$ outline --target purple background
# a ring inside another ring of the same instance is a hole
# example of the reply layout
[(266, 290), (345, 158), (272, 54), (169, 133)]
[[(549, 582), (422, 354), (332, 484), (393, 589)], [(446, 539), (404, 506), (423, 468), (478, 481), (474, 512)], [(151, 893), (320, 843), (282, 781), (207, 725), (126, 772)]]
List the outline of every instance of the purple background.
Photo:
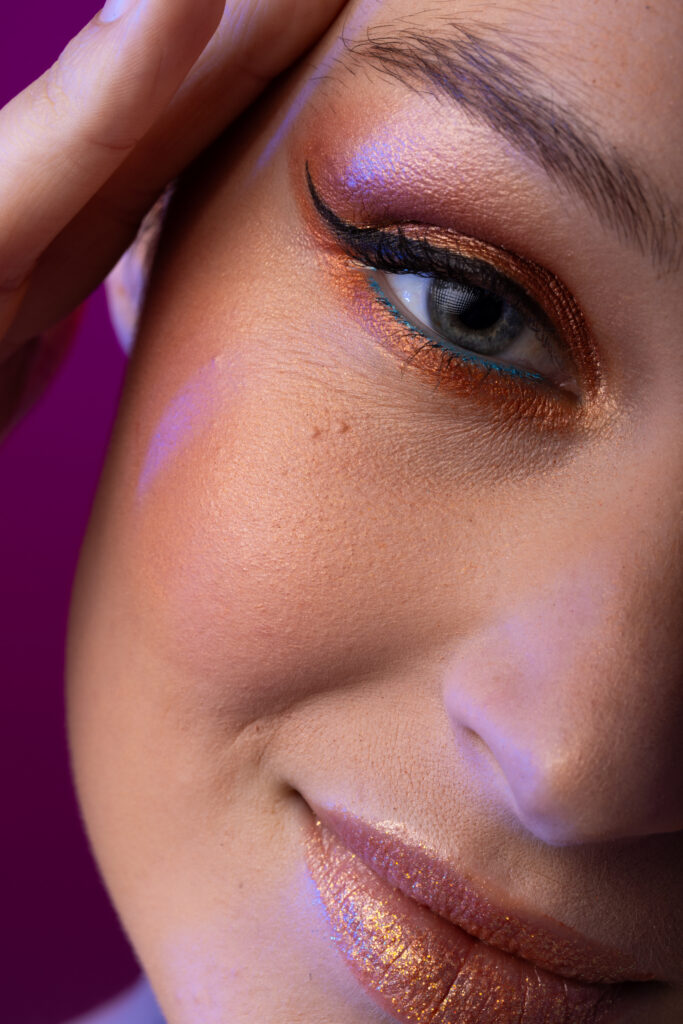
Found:
[[(56, 1024), (93, 1006), (133, 980), (138, 970), (97, 874), (81, 826), (70, 779), (64, 729), (63, 652), (70, 585), (114, 415), (125, 363), (109, 322), (102, 287), (89, 301), (69, 358), (38, 407), (31, 412), (0, 449), (0, 659), (4, 704), (0, 718), (0, 769), (2, 780), (2, 900), (0, 1020), (13, 1024)], [(10, 0), (2, 5), (0, 29), (0, 106), (53, 62), (70, 37), (98, 11), (98, 0)]]

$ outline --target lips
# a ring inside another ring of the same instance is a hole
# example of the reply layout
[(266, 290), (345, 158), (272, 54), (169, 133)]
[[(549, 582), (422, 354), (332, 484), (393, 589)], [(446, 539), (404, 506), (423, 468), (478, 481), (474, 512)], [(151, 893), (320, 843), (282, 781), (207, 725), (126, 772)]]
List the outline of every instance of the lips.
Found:
[(505, 913), (472, 888), (471, 883), (419, 847), (408, 845), (389, 830), (374, 828), (349, 814), (326, 808), (316, 808), (306, 840), (306, 862), (332, 928), (334, 941), (357, 979), (380, 1007), (396, 1020), (408, 1024), (607, 1024), (614, 1021), (631, 988), (623, 982), (650, 978), (620, 956), (572, 935), (561, 925), (554, 931)]

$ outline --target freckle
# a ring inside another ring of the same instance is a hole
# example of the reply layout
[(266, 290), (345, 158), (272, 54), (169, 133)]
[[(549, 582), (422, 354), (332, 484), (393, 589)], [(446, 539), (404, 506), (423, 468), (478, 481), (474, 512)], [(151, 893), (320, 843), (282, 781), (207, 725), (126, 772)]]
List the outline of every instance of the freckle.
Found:
[(349, 425), (345, 422), (342, 422), (339, 429), (339, 433), (342, 434), (348, 432), (350, 429)]
[(321, 436), (321, 432), (319, 428), (315, 427), (311, 435), (312, 440), (313, 439), (317, 439)]

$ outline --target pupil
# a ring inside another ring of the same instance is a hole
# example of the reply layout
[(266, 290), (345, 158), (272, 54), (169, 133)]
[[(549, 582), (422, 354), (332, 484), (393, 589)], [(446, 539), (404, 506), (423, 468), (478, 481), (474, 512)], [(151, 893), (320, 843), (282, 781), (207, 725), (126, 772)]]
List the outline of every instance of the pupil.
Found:
[(480, 292), (474, 301), (459, 314), (460, 321), (467, 327), (476, 330), (484, 330), (490, 328), (500, 319), (502, 312), (502, 301), (491, 294)]
[(463, 285), (456, 285), (451, 282), (437, 279), (433, 281), (430, 290), (431, 305), (438, 318), (445, 326), (449, 321), (454, 326), (458, 324), (470, 330), (483, 331), (489, 330), (496, 325), (503, 315), (503, 301), (491, 293), (473, 286)]

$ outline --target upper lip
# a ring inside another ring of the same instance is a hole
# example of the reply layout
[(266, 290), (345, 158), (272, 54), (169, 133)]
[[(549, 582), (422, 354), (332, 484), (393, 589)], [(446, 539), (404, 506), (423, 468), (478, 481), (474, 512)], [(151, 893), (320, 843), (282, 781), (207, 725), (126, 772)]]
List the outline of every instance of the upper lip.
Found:
[(656, 975), (643, 969), (631, 956), (588, 939), (568, 926), (542, 915), (533, 921), (532, 915), (520, 916), (498, 905), (485, 895), (483, 886), (474, 883), (461, 872), (428, 851), (426, 846), (399, 838), (397, 826), (371, 825), (345, 810), (315, 805), (307, 801), (317, 818), (370, 868), (386, 881), (412, 899), (485, 943), (561, 976), (589, 983), (614, 983), (656, 980)]

